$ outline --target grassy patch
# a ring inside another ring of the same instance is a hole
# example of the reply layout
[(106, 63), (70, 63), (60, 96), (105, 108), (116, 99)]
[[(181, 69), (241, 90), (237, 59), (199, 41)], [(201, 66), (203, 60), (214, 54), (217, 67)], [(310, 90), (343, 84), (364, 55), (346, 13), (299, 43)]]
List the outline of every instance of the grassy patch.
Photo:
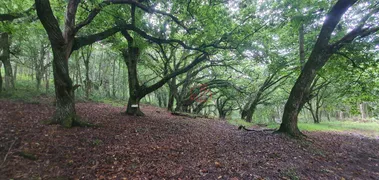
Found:
[[(302, 122), (298, 124), (300, 130), (311, 131), (331, 131), (350, 132), (357, 132), (365, 134), (374, 135), (379, 135), (379, 123), (377, 122), (365, 122), (345, 121), (331, 121), (329, 122), (322, 122), (318, 124), (310, 123), (306, 123)], [(280, 126), (277, 124), (270, 124), (269, 127), (272, 128), (277, 128)]]
[[(300, 130), (305, 131), (320, 131), (329, 132), (327, 131), (348, 132), (359, 133), (365, 135), (374, 136), (378, 136), (379, 134), (379, 122), (368, 122), (346, 121), (325, 121), (327, 122), (322, 122), (318, 124), (317, 124), (310, 122), (309, 123), (305, 122), (299, 122), (298, 125)], [(254, 122), (252, 124), (240, 119), (232, 119), (227, 121), (233, 125), (238, 126), (242, 125), (246, 127), (250, 127), (258, 123)], [(280, 124), (268, 124), (268, 128), (279, 128)]]
[(120, 100), (108, 98), (104, 99), (94, 98), (95, 99), (91, 99), (95, 102), (104, 103), (104, 104), (108, 104), (115, 107), (126, 107), (127, 101), (125, 100)]
[(238, 126), (242, 125), (246, 127), (250, 127), (250, 126), (254, 125), (254, 123), (250, 123), (245, 121), (246, 120), (238, 119), (231, 119), (227, 121), (229, 122), (229, 123), (233, 125)]

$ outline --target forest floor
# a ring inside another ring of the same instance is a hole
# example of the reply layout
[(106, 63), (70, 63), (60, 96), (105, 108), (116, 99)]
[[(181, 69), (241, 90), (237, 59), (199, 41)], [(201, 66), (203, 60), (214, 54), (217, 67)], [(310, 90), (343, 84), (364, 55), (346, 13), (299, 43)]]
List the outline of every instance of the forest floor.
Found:
[(141, 107), (146, 117), (135, 117), (122, 115), (123, 108), (97, 103), (77, 103), (77, 112), (83, 119), (101, 126), (92, 128), (77, 128), (66, 129), (56, 125), (43, 125), (43, 121), (51, 117), (54, 110), (52, 103), (48, 99), (40, 102), (27, 102), (13, 101), (2, 99), (0, 103), (0, 179), (86, 179), (90, 180), (97, 179), (235, 179), (379, 179), (379, 139), (341, 133), (325, 132), (305, 132), (308, 140), (296, 140), (280, 134), (274, 134), (270, 132), (238, 131), (237, 127), (216, 119), (192, 118), (172, 115), (164, 109), (146, 105)]

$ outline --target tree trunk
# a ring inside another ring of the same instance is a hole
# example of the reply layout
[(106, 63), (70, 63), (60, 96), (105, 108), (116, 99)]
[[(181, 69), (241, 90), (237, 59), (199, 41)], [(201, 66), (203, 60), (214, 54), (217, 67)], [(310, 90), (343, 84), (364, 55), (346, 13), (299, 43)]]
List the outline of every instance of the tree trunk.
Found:
[(246, 113), (246, 120), (247, 122), (251, 122), (252, 120), (252, 118), (257, 106), (258, 106), (259, 102), (263, 92), (261, 91), (263, 91), (262, 86), (259, 90), (256, 95), (247, 112)]
[(45, 93), (47, 94), (49, 90), (49, 72), (48, 67), (45, 74)]
[(3, 82), (1, 70), (2, 66), (2, 62), (0, 60), (0, 95), (2, 92), (3, 88), (2, 84), (3, 86)]
[(319, 124), (318, 114), (317, 116), (318, 111), (317, 108), (317, 104), (316, 107), (316, 113), (313, 107), (312, 102), (310, 102), (308, 101), (307, 103), (309, 107), (309, 110), (312, 116), (313, 122), (317, 124), (318, 122)]
[(116, 63), (116, 58), (114, 58), (113, 63), (112, 79), (112, 97), (115, 98), (116, 97), (116, 93), (115, 80), (115, 71), (116, 65), (115, 67)]
[(40, 75), (42, 73), (38, 72), (36, 74), (36, 81), (37, 85), (36, 83), (37, 91), (40, 91), (41, 83), (41, 81), (43, 77), (44, 76)]
[(131, 115), (143, 116), (144, 115), (140, 109), (140, 104), (139, 106), (140, 100), (144, 97), (141, 97), (141, 91), (144, 88), (139, 86), (137, 70), (137, 65), (140, 53), (138, 47), (135, 47), (129, 46), (127, 50), (125, 49), (123, 52), (123, 57), (128, 69), (129, 90), (129, 98), (127, 107), (126, 112), (126, 114)]
[(219, 119), (224, 120), (226, 119), (226, 112), (222, 112), (224, 111), (220, 112), (219, 113)]
[(347, 10), (351, 6), (356, 2), (356, 0), (350, 1), (339, 0), (332, 8), (327, 15), (328, 18), (325, 20), (320, 32), (316, 43), (302, 71), (295, 84), (291, 90), (290, 95), (285, 105), (282, 121), (281, 125), (278, 132), (282, 132), (295, 137), (299, 137), (303, 135), (298, 128), (297, 124), (298, 120), (298, 114), (304, 104), (305, 98), (307, 98), (307, 92), (309, 92), (310, 87), (315, 77), (317, 72), (323, 67), (330, 57), (337, 49), (332, 49), (329, 43), (332, 33), (336, 27), (340, 20), (342, 16)]
[[(312, 82), (316, 75), (316, 71), (318, 71), (324, 64), (329, 57), (325, 57), (320, 54), (313, 58), (316, 58), (308, 60), (294, 86), (291, 91), (290, 95), (285, 105), (282, 121), (281, 125), (278, 131), (281, 132), (287, 133), (292, 136), (298, 137), (302, 135), (297, 126), (298, 118), (298, 114), (301, 110), (306, 101), (303, 99), (309, 89)], [(315, 60), (317, 62), (312, 62)]]
[(17, 73), (18, 67), (16, 62), (14, 65), (13, 79), (15, 82), (17, 78)]
[(85, 65), (86, 70), (84, 71), (86, 71), (85, 74), (86, 74), (85, 81), (85, 93), (86, 99), (89, 99), (91, 88), (92, 83), (89, 77), (89, 66), (88, 61)]
[[(49, 88), (49, 83), (50, 77), (49, 79), (50, 75), (50, 65), (48, 65), (46, 66), (45, 79), (45, 84), (46, 82), (45, 87), (46, 94), (48, 94)], [(47, 61), (49, 64), (50, 60), (50, 53), (47, 53)]]
[(361, 119), (364, 120), (366, 119), (366, 114), (364, 102), (363, 102), (359, 104), (360, 113), (361, 115)]
[(173, 109), (175, 97), (177, 93), (176, 80), (176, 78), (173, 78), (169, 83), (169, 94), (168, 103), (167, 107), (168, 111), (172, 111)]
[(11, 90), (15, 88), (12, 70), (12, 67), (10, 61), (10, 52), (9, 47), (10, 49), (9, 34), (7, 33), (1, 33), (0, 36), (0, 38), (2, 53), (0, 58), (4, 65), (5, 75), (4, 74), (5, 83), (4, 88), (7, 90)]
[(75, 107), (74, 93), (75, 89), (73, 86), (72, 81), (69, 75), (68, 61), (72, 51), (75, 34), (74, 30), (75, 20), (75, 14), (79, 1), (69, 1), (65, 19), (65, 27), (64, 32), (61, 31), (58, 22), (53, 13), (50, 4), (49, 0), (36, 0), (35, 6), (37, 11), (37, 14), (48, 35), (49, 40), (53, 51), (53, 72), (55, 89), (56, 99), (56, 109), (51, 123), (61, 124), (63, 126), (68, 128), (73, 126), (77, 122), (77, 117)]
[(68, 128), (73, 126), (73, 124), (77, 119), (75, 107), (74, 92), (75, 90), (72, 84), (72, 81), (69, 76), (67, 49), (62, 48), (58, 48), (52, 45), (53, 53), (53, 70), (54, 80), (56, 99), (56, 109), (53, 120), (53, 123), (61, 124), (63, 126)]
[(130, 96), (128, 102), (126, 112), (126, 114), (131, 115), (140, 116), (144, 116), (144, 114), (140, 109), (140, 98), (139, 98), (135, 96)]
[(244, 105), (240, 111), (241, 116), (241, 120), (242, 119), (246, 120), (247, 114), (247, 113), (252, 102), (249, 100), (249, 102), (248, 102)]

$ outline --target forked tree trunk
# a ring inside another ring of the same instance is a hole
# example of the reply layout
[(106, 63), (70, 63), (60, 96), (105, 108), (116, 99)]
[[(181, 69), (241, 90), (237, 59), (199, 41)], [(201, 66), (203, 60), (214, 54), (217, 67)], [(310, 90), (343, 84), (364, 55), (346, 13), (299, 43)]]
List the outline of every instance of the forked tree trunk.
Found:
[(141, 93), (142, 87), (141, 88), (138, 81), (137, 70), (137, 65), (140, 53), (138, 47), (135, 47), (129, 46), (127, 50), (125, 49), (123, 52), (123, 57), (128, 69), (129, 90), (129, 98), (127, 107), (126, 112), (126, 114), (131, 115), (143, 116), (144, 115), (140, 109), (140, 100), (144, 97), (141, 97)]
[(55, 112), (53, 116), (52, 123), (60, 124), (63, 126), (68, 128), (73, 126), (77, 119), (75, 108), (74, 91), (75, 90), (73, 86), (72, 81), (69, 75), (68, 62), (69, 57), (70, 57), (74, 41), (74, 35), (72, 27), (68, 29), (68, 26), (73, 26), (75, 22), (70, 19), (75, 14), (77, 6), (79, 3), (79, 1), (70, 1), (68, 7), (68, 11), (66, 15), (66, 28), (63, 34), (61, 30), (58, 23), (51, 9), (50, 2), (46, 0), (36, 0), (36, 6), (37, 14), (47, 33), (50, 41), (53, 53), (53, 72), (55, 89), (56, 99), (56, 108)]

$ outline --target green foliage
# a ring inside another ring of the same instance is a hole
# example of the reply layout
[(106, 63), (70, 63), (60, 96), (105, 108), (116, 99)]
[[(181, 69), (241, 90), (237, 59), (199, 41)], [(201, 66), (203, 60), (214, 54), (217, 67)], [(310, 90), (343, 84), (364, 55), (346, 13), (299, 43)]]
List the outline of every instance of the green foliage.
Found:
[[(175, 83), (180, 84), (177, 88), (178, 94), (187, 94), (191, 87), (206, 83), (217, 82), (227, 82), (228, 86), (212, 87), (213, 98), (206, 101), (207, 113), (216, 116), (216, 99), (224, 100), (228, 99), (227, 107), (233, 109), (229, 116), (233, 119), (240, 118), (239, 111), (255, 97), (267, 78), (275, 74), (274, 80), (289, 74), (284, 80), (265, 90), (262, 100), (259, 104), (253, 118), (255, 123), (271, 123), (276, 119), (280, 119), (283, 112), (283, 106), (296, 79), (300, 75), (299, 51), (299, 27), (304, 26), (305, 40), (305, 57), (309, 56), (328, 9), (333, 5), (335, 1), (280, 1), (273, 0), (261, 1), (204, 1), (200, 0), (184, 1), (166, 1), (158, 0), (153, 2), (155, 8), (173, 15), (187, 28), (188, 32), (180, 25), (173, 21), (171, 17), (155, 13), (149, 13), (137, 8), (136, 15), (136, 26), (150, 36), (162, 39), (177, 39), (191, 47), (200, 48), (208, 53), (207, 60), (197, 65), (187, 73), (177, 76)], [(325, 90), (320, 111), (336, 116), (341, 111), (351, 118), (359, 116), (362, 112), (356, 106), (362, 103), (367, 104), (367, 113), (372, 118), (379, 118), (379, 83), (377, 35), (358, 39), (331, 57), (331, 59), (318, 74), (321, 78), (331, 82)], [(33, 20), (36, 16), (34, 10), (29, 16), (12, 22), (0, 22), (0, 32), (7, 32), (11, 34), (11, 59), (13, 68), (17, 63), (18, 68), (15, 91), (2, 93), (0, 97), (36, 103), (35, 97), (43, 95), (54, 97), (53, 74), (51, 67), (52, 53), (48, 44), (47, 35), (40, 22)], [(129, 95), (128, 88), (128, 72), (120, 50), (127, 48), (128, 44), (123, 35), (117, 34), (104, 41), (93, 44), (93, 51), (90, 57), (89, 72), (92, 87), (89, 100), (85, 98), (85, 67), (82, 57), (78, 51), (73, 53), (69, 62), (69, 71), (73, 84), (81, 85), (75, 93), (77, 102), (91, 100), (121, 107), (125, 106)], [(129, 33), (134, 39), (133, 45), (139, 47), (141, 54), (138, 64), (138, 79), (141, 85), (148, 86), (157, 82), (166, 75), (191, 63), (200, 53), (193, 50), (186, 50), (176, 43), (168, 43), (156, 44), (129, 29)], [(76, 36), (86, 36), (103, 31), (121, 23), (131, 24), (131, 6), (127, 4), (113, 4), (104, 8), (90, 24), (81, 29)], [(376, 6), (368, 0), (364, 0), (349, 10), (332, 36), (332, 43), (350, 31), (367, 12)], [(33, 1), (6, 0), (0, 2), (0, 14), (11, 14), (20, 13), (32, 7)], [(36, 90), (35, 80), (38, 62), (41, 57), (47, 68), (48, 80), (50, 88), (46, 94)], [(143, 98), (142, 103), (157, 105), (167, 100), (169, 89), (167, 85)], [(86, 19), (91, 9), (98, 8), (102, 0), (82, 1), (77, 13), (76, 24)], [(55, 0), (50, 3), (61, 27), (63, 27), (67, 1)], [(300, 128), (320, 130), (327, 129), (352, 128), (341, 124), (338, 128), (323, 122), (319, 125), (300, 123)], [(310, 112), (304, 109), (301, 115), (301, 122), (309, 120)], [(377, 16), (369, 17), (367, 26), (376, 26)], [(240, 120), (230, 120), (231, 124), (251, 125)], [(45, 56), (40, 55), (43, 47), (47, 48)], [(144, 0), (143, 4), (147, 6), (151, 5)], [(192, 76), (197, 70), (201, 71)]]
[(254, 122), (250, 123), (245, 121), (246, 120), (238, 119), (229, 119), (228, 122), (233, 125), (238, 126), (242, 125), (246, 127), (249, 127), (255, 124)]

